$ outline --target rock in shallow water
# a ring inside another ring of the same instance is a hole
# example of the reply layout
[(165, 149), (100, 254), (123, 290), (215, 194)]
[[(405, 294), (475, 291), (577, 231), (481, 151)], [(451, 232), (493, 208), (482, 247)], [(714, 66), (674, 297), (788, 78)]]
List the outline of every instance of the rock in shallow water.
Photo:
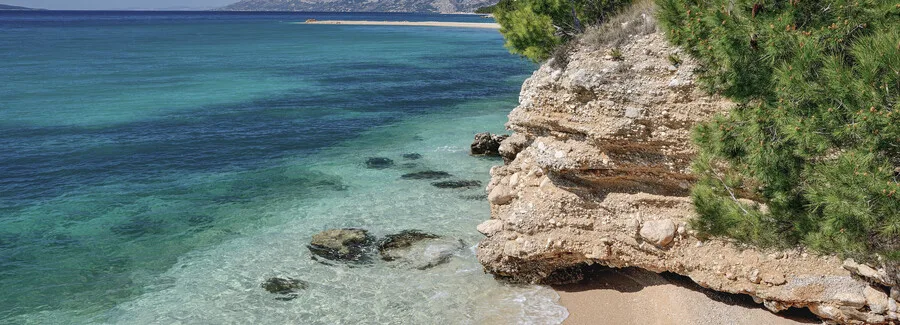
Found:
[(383, 169), (391, 167), (394, 165), (394, 161), (388, 158), (380, 157), (371, 157), (366, 160), (366, 167), (372, 169)]
[(435, 182), (431, 184), (438, 188), (473, 188), (482, 186), (482, 182), (475, 180), (456, 180), (452, 181), (447, 181)]
[(415, 243), (428, 239), (435, 239), (441, 237), (436, 235), (422, 232), (418, 230), (405, 230), (397, 234), (388, 235), (379, 243), (378, 248), (380, 254), (384, 261), (391, 261), (397, 258), (393, 253), (398, 249), (410, 247)]
[(401, 155), (403, 158), (409, 160), (417, 160), (423, 157), (421, 156), (423, 155), (416, 153), (409, 153)]
[(366, 230), (353, 228), (327, 230), (314, 235), (308, 247), (312, 254), (331, 260), (346, 261), (361, 261), (365, 260), (367, 250), (373, 245), (374, 241), (372, 236), (370, 236)]
[(421, 171), (423, 172), (418, 172), (405, 174), (400, 177), (403, 179), (440, 179), (445, 178), (452, 177), (452, 175), (446, 172), (440, 171)]
[(279, 277), (272, 277), (263, 282), (260, 286), (270, 293), (283, 295), (274, 299), (286, 301), (294, 299), (298, 296), (298, 291), (308, 288), (308, 284), (304, 281), (287, 277), (283, 278)]
[(476, 134), (474, 141), (471, 145), (471, 154), (476, 155), (500, 155), (499, 149), (502, 141), (509, 137), (508, 135), (496, 135), (487, 132)]
[(383, 259), (387, 261), (392, 261), (398, 266), (412, 269), (425, 270), (449, 262), (455, 253), (465, 248), (465, 243), (458, 239), (446, 238), (413, 230), (414, 231), (405, 231), (395, 235), (389, 235), (382, 243), (379, 248)]

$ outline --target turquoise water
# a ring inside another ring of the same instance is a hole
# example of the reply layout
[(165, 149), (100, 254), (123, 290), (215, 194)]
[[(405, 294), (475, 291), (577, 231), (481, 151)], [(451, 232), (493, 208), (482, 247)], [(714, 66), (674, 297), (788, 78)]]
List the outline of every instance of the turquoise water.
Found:
[[(333, 227), (363, 227), (380, 236), (412, 227), (462, 240), (471, 248), (481, 239), (474, 226), (490, 217), (482, 189), (436, 189), (427, 181), (400, 180), (403, 173), (427, 170), (449, 171), (457, 179), (488, 181), (488, 169), (500, 161), (467, 156), (467, 146), (475, 132), (502, 132), (506, 113), (515, 105), (520, 84), (535, 67), (506, 53), (497, 31), (454, 28), (314, 25), (290, 24), (310, 18), (332, 19), (481, 21), (478, 16), (369, 14), (311, 14), (43, 12), (39, 13), (0, 13), (0, 162), (0, 323), (226, 324), (445, 323), (470, 324), (556, 323), (566, 316), (553, 291), (542, 287), (503, 285), (483, 273), (472, 248), (457, 252), (449, 264), (421, 272), (382, 262), (363, 267), (314, 263), (305, 247), (313, 233)], [(293, 276), (312, 284), (295, 301), (276, 301), (258, 285), (270, 276)], [(364, 168), (367, 157), (388, 157), (397, 162), (394, 168), (378, 170)], [(423, 159), (404, 161), (405, 153), (420, 153)]]

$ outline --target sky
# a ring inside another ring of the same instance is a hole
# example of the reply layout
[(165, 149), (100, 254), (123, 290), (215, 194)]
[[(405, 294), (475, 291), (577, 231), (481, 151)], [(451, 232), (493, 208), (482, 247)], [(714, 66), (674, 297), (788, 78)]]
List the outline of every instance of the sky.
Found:
[(0, 4), (4, 4), (36, 8), (56, 10), (90, 10), (113, 9), (207, 9), (220, 7), (232, 3), (239, 1), (237, 0), (0, 0)]

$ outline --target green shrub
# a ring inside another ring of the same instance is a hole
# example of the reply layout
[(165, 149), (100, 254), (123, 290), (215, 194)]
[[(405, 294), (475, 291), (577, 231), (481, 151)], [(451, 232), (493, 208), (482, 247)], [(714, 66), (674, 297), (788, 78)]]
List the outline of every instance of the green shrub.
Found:
[(610, 57), (615, 61), (620, 61), (624, 59), (624, 55), (623, 54), (619, 48), (614, 48), (610, 50)]
[(695, 226), (709, 235), (723, 235), (758, 244), (805, 244), (824, 252), (863, 257), (877, 253), (890, 257), (900, 257), (900, 150), (900, 10), (900, 3), (883, 0), (821, 0), (817, 1), (781, 0), (657, 0), (659, 20), (669, 39), (687, 50), (703, 64), (701, 79), (712, 90), (738, 101), (738, 107), (697, 128), (694, 139), (702, 151), (694, 164), (699, 180), (692, 193), (699, 216)]
[(495, 6), (494, 15), (497, 21), (501, 26), (501, 32), (506, 40), (506, 47), (513, 53), (521, 55), (537, 62), (546, 60), (557, 46), (566, 42), (584, 31), (586, 26), (601, 24), (620, 7), (631, 0), (503, 0)]
[(489, 6), (481, 7), (475, 10), (475, 13), (482, 14), (492, 14), (494, 11), (496, 7), (496, 5), (491, 5)]

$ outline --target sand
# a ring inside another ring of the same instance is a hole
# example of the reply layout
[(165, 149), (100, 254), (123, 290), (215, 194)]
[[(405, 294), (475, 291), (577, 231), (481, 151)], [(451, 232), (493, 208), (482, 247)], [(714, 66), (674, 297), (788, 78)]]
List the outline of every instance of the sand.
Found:
[(303, 24), (348, 25), (367, 25), (390, 26), (418, 26), (441, 27), (481, 28), (492, 29), (499, 29), (500, 25), (496, 23), (481, 23), (459, 22), (437, 22), (431, 21), (421, 22), (399, 21), (360, 21), (338, 20), (325, 20), (321, 21), (299, 22), (296, 24)]
[(722, 294), (701, 288), (688, 279), (675, 276), (661, 275), (637, 269), (626, 269), (620, 270), (602, 269), (591, 273), (586, 280), (578, 284), (557, 286), (555, 287), (561, 298), (560, 303), (567, 308), (570, 314), (564, 323), (568, 325), (637, 324), (690, 324), (707, 325), (718, 324), (753, 325), (822, 324), (813, 315), (804, 310), (790, 310), (776, 315), (754, 303), (748, 296)]

